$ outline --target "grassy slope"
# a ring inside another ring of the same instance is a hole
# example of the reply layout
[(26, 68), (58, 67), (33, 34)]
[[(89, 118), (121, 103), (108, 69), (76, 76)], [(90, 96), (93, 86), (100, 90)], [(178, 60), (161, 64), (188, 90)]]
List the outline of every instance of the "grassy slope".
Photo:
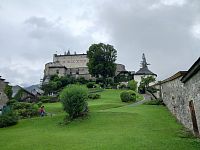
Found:
[[(143, 105), (135, 107), (125, 106), (125, 104), (121, 103), (119, 97), (119, 91), (113, 90), (108, 90), (102, 93), (102, 99), (95, 101), (89, 101), (90, 110), (91, 110), (89, 117), (84, 120), (77, 120), (66, 126), (62, 126), (58, 124), (64, 118), (64, 114), (61, 110), (61, 106), (59, 103), (46, 105), (47, 111), (51, 112), (56, 115), (52, 117), (36, 118), (24, 120), (21, 120), (19, 124), (15, 126), (3, 129), (0, 129), (0, 150), (20, 150), (24, 149), (31, 150), (47, 150), (51, 149), (55, 150), (78, 149), (84, 150), (93, 149), (100, 149), (107, 150), (113, 149), (117, 150), (128, 149), (154, 150), (158, 149), (163, 150), (169, 149), (174, 150), (187, 150), (200, 149), (200, 143), (199, 139), (183, 138), (179, 136), (182, 126), (176, 123), (175, 119), (170, 114), (165, 107), (159, 106), (147, 106)], [(123, 105), (124, 107), (118, 107)]]

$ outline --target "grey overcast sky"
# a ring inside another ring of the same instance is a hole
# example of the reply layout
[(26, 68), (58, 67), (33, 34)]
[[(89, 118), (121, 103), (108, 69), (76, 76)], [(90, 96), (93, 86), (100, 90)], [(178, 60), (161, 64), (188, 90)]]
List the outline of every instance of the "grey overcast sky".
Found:
[(158, 80), (166, 78), (180, 70), (186, 70), (197, 60), (200, 55), (200, 0), (0, 0), (0, 75), (13, 85), (18, 84), (25, 86), (38, 83), (43, 76), (43, 71), (45, 63), (52, 61), (52, 57), (54, 53), (62, 54), (69, 49), (73, 52), (81, 53), (85, 53), (91, 44), (102, 42), (111, 44), (117, 49), (118, 53), (117, 62), (125, 65), (127, 70), (135, 71), (139, 70), (142, 53), (146, 54), (147, 61), (151, 64), (150, 70), (158, 74)]

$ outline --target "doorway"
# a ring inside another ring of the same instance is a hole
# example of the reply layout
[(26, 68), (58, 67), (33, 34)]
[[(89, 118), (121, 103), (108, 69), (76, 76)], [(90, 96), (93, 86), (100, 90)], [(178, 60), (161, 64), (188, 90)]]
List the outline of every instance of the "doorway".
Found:
[(194, 104), (192, 100), (190, 101), (189, 102), (189, 106), (192, 120), (193, 128), (193, 130), (196, 136), (199, 136), (199, 131), (197, 122), (196, 117), (195, 109), (194, 108)]

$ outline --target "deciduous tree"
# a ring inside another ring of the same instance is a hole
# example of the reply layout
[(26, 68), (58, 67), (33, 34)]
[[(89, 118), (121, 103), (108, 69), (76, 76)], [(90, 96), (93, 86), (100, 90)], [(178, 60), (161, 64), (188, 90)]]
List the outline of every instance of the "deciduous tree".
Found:
[(97, 44), (92, 44), (87, 52), (87, 56), (89, 60), (89, 62), (87, 63), (89, 71), (89, 73), (93, 76), (97, 78), (102, 77), (105, 79), (109, 77), (113, 77), (115, 75), (116, 67), (116, 63), (115, 63), (117, 56), (117, 52), (112, 45), (101, 43)]

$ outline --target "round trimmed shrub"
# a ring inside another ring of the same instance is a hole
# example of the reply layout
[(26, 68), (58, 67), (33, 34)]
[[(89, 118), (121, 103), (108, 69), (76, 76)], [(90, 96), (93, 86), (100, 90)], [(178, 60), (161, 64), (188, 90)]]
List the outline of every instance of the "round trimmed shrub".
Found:
[(135, 102), (136, 100), (136, 93), (134, 91), (128, 90), (130, 91), (123, 91), (120, 95), (121, 101), (124, 102)]
[(64, 109), (69, 115), (69, 119), (72, 120), (81, 116), (83, 116), (87, 115), (88, 111), (88, 105), (86, 101), (88, 97), (88, 91), (86, 87), (85, 86), (75, 85), (70, 85), (64, 89), (61, 93), (60, 95), (60, 99), (63, 105)]

